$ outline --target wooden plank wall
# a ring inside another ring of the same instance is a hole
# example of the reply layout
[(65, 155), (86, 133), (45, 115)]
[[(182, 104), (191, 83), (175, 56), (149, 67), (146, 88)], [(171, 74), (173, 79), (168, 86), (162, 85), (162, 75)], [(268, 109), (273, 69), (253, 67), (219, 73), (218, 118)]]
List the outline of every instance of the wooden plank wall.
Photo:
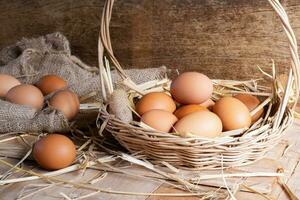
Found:
[[(271, 57), (275, 60), (280, 71), (286, 71), (290, 63), (289, 59), (288, 44), (278, 19), (266, 0), (116, 0), (111, 25), (111, 33), (115, 53), (125, 68), (134, 67), (144, 68), (165, 65), (171, 68), (178, 68), (182, 70), (199, 70), (214, 78), (243, 79), (261, 76), (256, 67), (258, 64), (266, 70), (270, 69)], [(18, 0), (0, 0), (0, 48), (15, 42), (22, 37), (32, 37), (56, 31), (62, 31), (71, 41), (73, 53), (91, 65), (95, 65), (97, 61), (97, 39), (99, 28), (99, 23), (104, 0), (28, 0), (24, 1)], [(293, 26), (300, 39), (300, 0), (283, 0), (282, 2), (289, 14)]]

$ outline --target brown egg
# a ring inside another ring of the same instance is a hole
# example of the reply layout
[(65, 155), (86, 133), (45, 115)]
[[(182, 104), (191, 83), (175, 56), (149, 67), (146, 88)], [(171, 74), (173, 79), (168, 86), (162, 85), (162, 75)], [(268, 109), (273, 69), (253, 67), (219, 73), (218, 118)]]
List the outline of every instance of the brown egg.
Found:
[(61, 111), (68, 120), (71, 120), (75, 118), (79, 111), (80, 105), (80, 103), (77, 95), (71, 91), (67, 90), (63, 90), (58, 92), (51, 97), (49, 101), (49, 105), (53, 108), (58, 110)]
[(178, 102), (182, 104), (199, 104), (204, 102), (210, 98), (212, 94), (213, 90), (213, 86), (212, 82), (206, 75), (196, 72), (186, 72), (181, 74), (176, 78), (172, 81), (170, 91), (174, 99)]
[(207, 108), (199, 105), (192, 104), (190, 105), (186, 105), (181, 107), (175, 111), (174, 115), (179, 119), (183, 118), (185, 116), (194, 112), (200, 111), (203, 110), (207, 110)]
[(67, 84), (65, 80), (58, 76), (54, 75), (45, 75), (47, 76), (43, 76), (36, 84), (37, 87), (41, 90), (44, 95), (47, 95), (58, 90), (66, 88)]
[(50, 134), (46, 136), (37, 141), (34, 145), (33, 150), (33, 156), (37, 163), (43, 168), (49, 170), (55, 170), (64, 168), (72, 164), (74, 161), (76, 157), (76, 149), (74, 143), (67, 137), (63, 135), (57, 134)]
[(162, 92), (152, 92), (145, 95), (140, 99), (136, 105), (136, 111), (141, 115), (142, 115), (146, 112), (155, 109), (164, 110), (173, 113), (176, 109), (176, 105), (172, 98), (168, 95)]
[(234, 130), (235, 129), (246, 128), (250, 127), (251, 123), (251, 118), (250, 113), (247, 107), (239, 100), (235, 98), (231, 97), (224, 97), (222, 98), (216, 102), (213, 108), (213, 112), (217, 114), (220, 118), (222, 120), (223, 126), (223, 130), (226, 131)]
[(0, 74), (0, 97), (5, 97), (8, 91), (12, 88), (16, 86), (21, 84), (17, 79), (9, 75), (4, 74)]
[(177, 122), (174, 127), (175, 131), (181, 135), (184, 136), (191, 134), (197, 136), (212, 138), (219, 136), (222, 134), (222, 123), (219, 117), (215, 114), (209, 111), (201, 110), (203, 111), (198, 111), (190, 114), (184, 117)]
[[(242, 102), (246, 105), (250, 112), (256, 108), (260, 103), (259, 99), (257, 97), (247, 94), (239, 94), (234, 96), (234, 98), (236, 98)], [(252, 119), (252, 123), (256, 122), (262, 115), (264, 111), (264, 109), (262, 108), (254, 115), (253, 115), (251, 119)]]
[(210, 111), (215, 104), (215, 102), (213, 100), (209, 99), (204, 102), (200, 104), (199, 105), (203, 106), (209, 109)]
[(172, 128), (173, 126), (176, 122), (178, 120), (176, 116), (169, 112), (164, 110), (150, 110), (142, 115), (141, 120), (141, 121), (149, 126), (154, 129), (164, 132), (169, 132)]
[(43, 106), (44, 98), (42, 92), (36, 87), (32, 85), (25, 84), (21, 84), (14, 87), (8, 91), (6, 96), (6, 100), (12, 103), (30, 106), (37, 109), (41, 109)]

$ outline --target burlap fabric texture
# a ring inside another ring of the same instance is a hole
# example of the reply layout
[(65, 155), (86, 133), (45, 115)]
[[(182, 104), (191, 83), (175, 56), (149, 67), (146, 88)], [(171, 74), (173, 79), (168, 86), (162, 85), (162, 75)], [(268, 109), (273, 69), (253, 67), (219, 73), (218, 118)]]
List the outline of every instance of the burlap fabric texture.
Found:
[[(21, 83), (34, 84), (43, 76), (49, 74), (57, 75), (64, 78), (68, 83), (68, 88), (76, 93), (80, 97), (96, 92), (93, 101), (97, 101), (101, 100), (101, 88), (99, 76), (97, 69), (84, 64), (81, 60), (71, 54), (69, 42), (61, 33), (53, 33), (41, 37), (29, 39), (25, 38), (15, 44), (5, 48), (0, 51), (0, 74), (9, 74), (19, 79)], [(10, 103), (0, 99), (0, 133), (15, 132), (65, 132), (69, 130), (69, 123), (61, 113), (46, 107), (41, 112), (29, 107)], [(135, 69), (125, 71), (133, 81), (137, 83), (141, 83), (156, 79), (165, 75), (167, 70), (164, 66), (159, 68)], [(118, 83), (121, 79), (116, 71), (112, 71), (112, 78), (114, 83)], [(124, 96), (124, 92), (120, 93)]]

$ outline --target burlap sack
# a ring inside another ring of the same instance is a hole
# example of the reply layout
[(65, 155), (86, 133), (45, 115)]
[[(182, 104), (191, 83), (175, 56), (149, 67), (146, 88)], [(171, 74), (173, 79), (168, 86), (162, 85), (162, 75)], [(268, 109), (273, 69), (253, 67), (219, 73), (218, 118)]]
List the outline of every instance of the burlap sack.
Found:
[(37, 112), (36, 110), (31, 107), (13, 104), (3, 100), (0, 100), (0, 133), (17, 132), (59, 132), (65, 132), (70, 129), (67, 121), (63, 115), (59, 112), (53, 110), (45, 109), (42, 111)]
[[(43, 76), (49, 74), (54, 74), (63, 77), (68, 83), (68, 87), (76, 93), (79, 97), (84, 96), (93, 92), (97, 92), (97, 96), (94, 96), (94, 100), (101, 100), (101, 88), (99, 76), (95, 70), (82, 62), (76, 57), (71, 55), (69, 43), (67, 39), (60, 33), (52, 33), (38, 38), (28, 39), (25, 38), (13, 45), (5, 48), (0, 51), (0, 73), (9, 74), (17, 78), (23, 83), (34, 84)], [(33, 109), (23, 106), (11, 104), (4, 101), (0, 101), (0, 133), (13, 132), (28, 132), (30, 131), (39, 132), (43, 131), (48, 132), (62, 132), (68, 130), (68, 124), (63, 115), (56, 111), (45, 110), (37, 112)], [(139, 69), (125, 70), (134, 82), (141, 83), (156, 79), (166, 75), (166, 67), (159, 68)], [(116, 71), (112, 71), (112, 78), (114, 83), (118, 83), (121, 79)]]
[(125, 89), (120, 88), (113, 91), (112, 95), (110, 96), (109, 103), (110, 114), (112, 114), (114, 115), (121, 120), (128, 123), (132, 121), (133, 119), (133, 117), (131, 109), (129, 108), (130, 104), (128, 99), (128, 95)]
[[(23, 39), (19, 42), (0, 51), (0, 63), (6, 64), (0, 68), (0, 73), (9, 74), (15, 76), (23, 83), (35, 84), (42, 76), (49, 74), (54, 74), (63, 77), (68, 82), (69, 88), (75, 92), (80, 96), (83, 96), (95, 91), (99, 91), (97, 98), (101, 98), (99, 76), (94, 73), (90, 72), (85, 68), (89, 67), (71, 54), (68, 40), (60, 33), (54, 33), (34, 39)], [(167, 68), (161, 67), (163, 68), (156, 68), (144, 70), (136, 69), (127, 71), (128, 75), (137, 83), (143, 83), (143, 82), (155, 79), (165, 74)], [(120, 77), (116, 71), (112, 71), (112, 78), (114, 82), (119, 82)]]

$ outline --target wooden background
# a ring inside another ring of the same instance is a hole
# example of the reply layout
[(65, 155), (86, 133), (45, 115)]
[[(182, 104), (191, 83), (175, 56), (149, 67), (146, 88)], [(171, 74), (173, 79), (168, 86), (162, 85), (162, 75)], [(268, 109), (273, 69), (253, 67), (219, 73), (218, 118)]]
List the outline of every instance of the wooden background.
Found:
[[(115, 53), (125, 68), (136, 67), (140, 68), (164, 65), (171, 68), (178, 68), (182, 70), (196, 70), (204, 72), (213, 78), (225, 78), (244, 79), (261, 75), (255, 66), (259, 65), (266, 69), (270, 69), (271, 57), (275, 60), (281, 73), (288, 68), (290, 63), (289, 59), (288, 44), (278, 19), (267, 0), (116, 0), (111, 25), (111, 33)], [(97, 40), (99, 28), (99, 23), (104, 0), (28, 0), (24, 1), (18, 0), (0, 0), (0, 48), (13, 43), (23, 37), (31, 37), (58, 31), (66, 35), (72, 44), (73, 53), (89, 64), (93, 65), (97, 64)], [(300, 38), (300, 0), (281, 0), (289, 14), (292, 26)]]

